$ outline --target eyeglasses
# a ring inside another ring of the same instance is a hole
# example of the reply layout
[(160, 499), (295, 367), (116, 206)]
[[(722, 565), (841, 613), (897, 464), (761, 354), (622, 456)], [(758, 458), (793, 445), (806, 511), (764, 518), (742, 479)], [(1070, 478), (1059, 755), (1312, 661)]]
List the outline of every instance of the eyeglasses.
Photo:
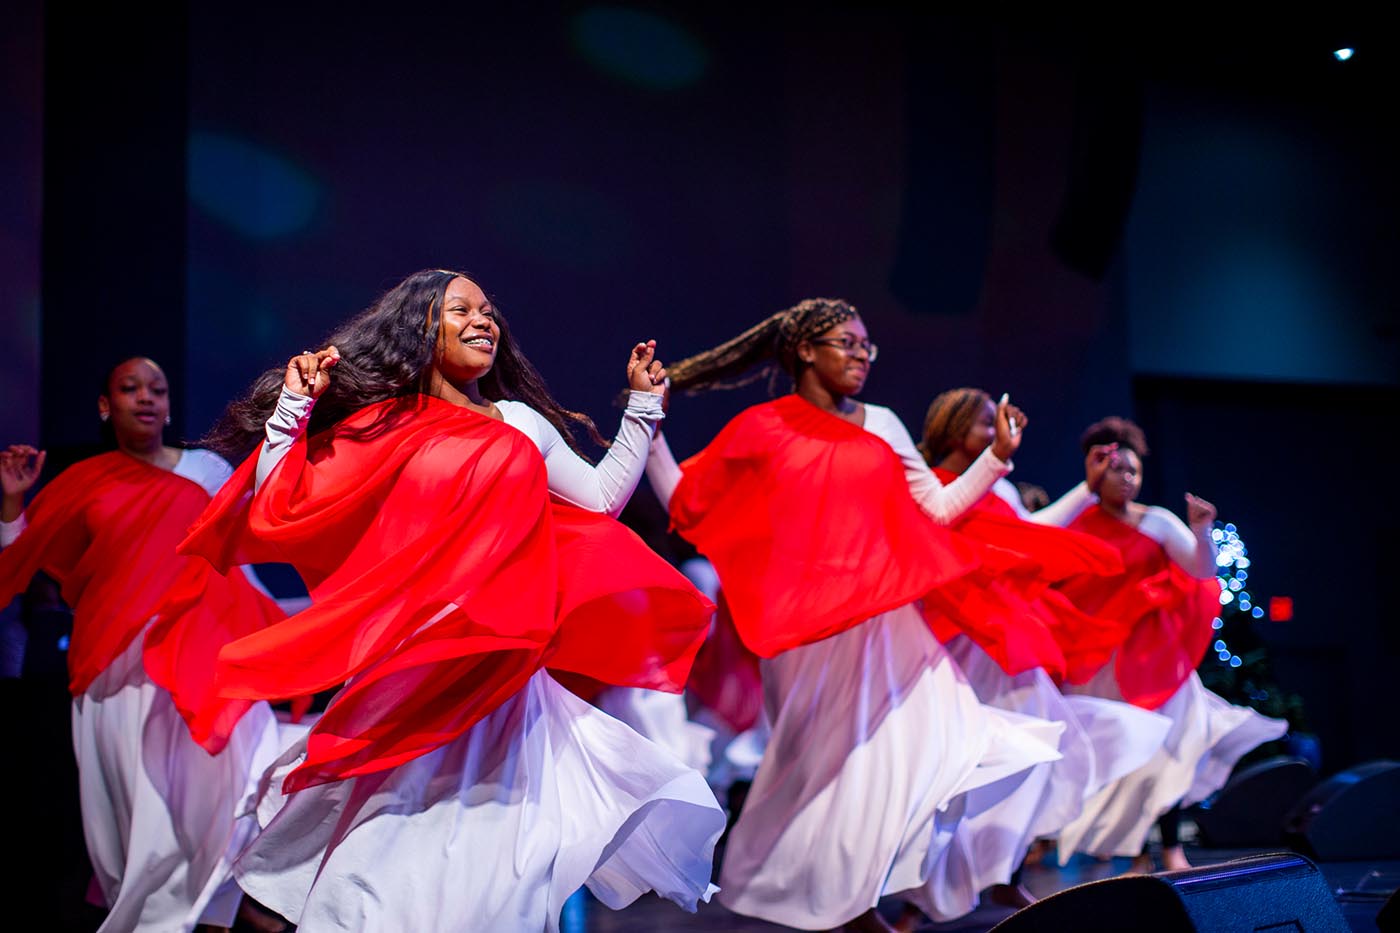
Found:
[(841, 350), (847, 355), (854, 355), (857, 348), (863, 349), (866, 353), (868, 361), (873, 363), (878, 357), (878, 347), (866, 338), (858, 340), (850, 336), (828, 338), (817, 338), (809, 339), (808, 343), (832, 346)]

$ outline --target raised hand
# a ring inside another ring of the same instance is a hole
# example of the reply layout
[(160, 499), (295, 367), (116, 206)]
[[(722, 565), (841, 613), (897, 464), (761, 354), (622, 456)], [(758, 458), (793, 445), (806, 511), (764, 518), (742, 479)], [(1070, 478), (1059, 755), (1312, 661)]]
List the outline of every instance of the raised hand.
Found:
[(21, 496), (33, 487), (41, 472), (46, 458), (46, 451), (42, 451), (28, 445), (13, 445), (0, 452), (0, 491), (6, 496)]
[(1097, 495), (1108, 470), (1115, 462), (1118, 448), (1117, 443), (1092, 446), (1086, 455), (1085, 464), (1086, 485), (1091, 493)]
[(627, 375), (629, 387), (632, 391), (647, 392), (654, 394), (664, 394), (666, 390), (666, 370), (660, 361), (655, 358), (656, 340), (639, 343), (632, 350), (627, 367)]
[(1210, 502), (1188, 492), (1185, 496), (1188, 523), (1193, 530), (1199, 532), (1210, 528), (1217, 517), (1216, 507)]
[(992, 445), (992, 453), (1003, 461), (1009, 460), (1020, 446), (1023, 430), (1029, 421), (1023, 411), (1009, 402), (1009, 395), (1004, 394), (997, 405), (995, 424), (996, 435)]
[(321, 351), (309, 351), (291, 358), (287, 366), (284, 382), (285, 387), (295, 393), (313, 398), (319, 397), (330, 385), (330, 371), (340, 359), (339, 350), (332, 344)]

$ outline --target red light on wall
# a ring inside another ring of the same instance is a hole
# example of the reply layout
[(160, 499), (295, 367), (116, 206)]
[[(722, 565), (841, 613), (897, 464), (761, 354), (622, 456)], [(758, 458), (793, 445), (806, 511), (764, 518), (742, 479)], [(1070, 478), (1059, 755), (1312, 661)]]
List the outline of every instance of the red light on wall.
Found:
[(1268, 611), (1270, 620), (1276, 622), (1285, 622), (1293, 619), (1293, 601), (1291, 597), (1281, 596), (1275, 596), (1270, 598)]

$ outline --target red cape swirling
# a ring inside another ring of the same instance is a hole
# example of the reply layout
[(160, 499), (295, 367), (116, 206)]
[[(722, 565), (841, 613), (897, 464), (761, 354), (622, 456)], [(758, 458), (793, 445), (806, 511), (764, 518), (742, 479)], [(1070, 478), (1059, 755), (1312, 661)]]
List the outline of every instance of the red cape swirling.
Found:
[(182, 546), (222, 568), (241, 562), (281, 561), (294, 565), (311, 591), (312, 605), (277, 626), (224, 647), (217, 671), (218, 687), (226, 696), (275, 699), (343, 686), (308, 736), (307, 758), (285, 781), (287, 791), (386, 769), (420, 756), (455, 739), (521, 688), (535, 672), (547, 666), (576, 681), (681, 691), (714, 606), (632, 533), (612, 519), (551, 500), (543, 460), (529, 438), (504, 423), (436, 399), (415, 396), (368, 406), (321, 433), (299, 439), (254, 495), (256, 456), (243, 463)]

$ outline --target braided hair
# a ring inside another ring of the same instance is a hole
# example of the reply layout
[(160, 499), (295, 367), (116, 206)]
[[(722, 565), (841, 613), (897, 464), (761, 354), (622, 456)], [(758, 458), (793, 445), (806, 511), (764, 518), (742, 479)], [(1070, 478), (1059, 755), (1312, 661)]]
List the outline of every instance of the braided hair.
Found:
[(990, 398), (986, 392), (976, 388), (964, 387), (945, 391), (934, 398), (925, 416), (922, 439), (917, 447), (930, 467), (935, 466), (960, 446)]
[[(437, 269), (416, 272), (382, 295), (373, 305), (334, 330), (324, 344), (335, 345), (341, 354), (330, 384), (316, 404), (307, 430), (311, 433), (323, 430), (362, 408), (390, 399), (405, 399), (407, 412), (416, 396), (426, 391), (428, 374), (436, 352), (445, 293), (453, 279), (470, 277), (458, 271)], [(477, 383), (482, 395), (491, 401), (518, 400), (531, 406), (556, 428), (573, 451), (583, 456), (572, 429), (581, 427), (599, 446), (608, 446), (589, 416), (563, 408), (551, 395), (542, 377), (515, 344), (505, 318), (496, 310), (500, 336), (495, 364)], [(201, 444), (236, 462), (256, 446), (277, 403), (285, 378), (285, 366), (264, 371), (241, 399), (232, 402)]]
[(779, 373), (785, 373), (795, 384), (802, 366), (797, 354), (798, 345), (817, 336), (835, 326), (858, 316), (856, 308), (842, 299), (809, 298), (773, 315), (729, 341), (668, 366), (671, 388), (692, 393), (714, 389), (732, 389), (747, 385), (767, 376), (771, 395), (776, 393), (776, 383)]

